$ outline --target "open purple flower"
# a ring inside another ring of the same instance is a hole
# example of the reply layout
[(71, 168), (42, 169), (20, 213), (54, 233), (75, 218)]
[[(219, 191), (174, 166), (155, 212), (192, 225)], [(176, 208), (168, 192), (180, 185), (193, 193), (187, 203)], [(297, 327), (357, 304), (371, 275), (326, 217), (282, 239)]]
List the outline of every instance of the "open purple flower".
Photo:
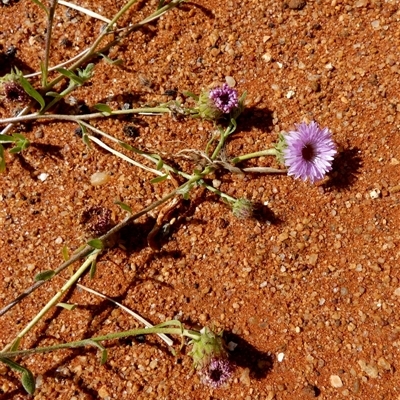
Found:
[(226, 83), (222, 86), (211, 90), (209, 94), (209, 98), (213, 101), (214, 105), (221, 111), (226, 114), (230, 113), (234, 108), (238, 107), (238, 94), (236, 90), (230, 87)]
[(289, 176), (294, 175), (295, 179), (300, 178), (304, 181), (308, 179), (311, 183), (323, 179), (326, 173), (332, 169), (332, 162), (335, 155), (337, 153), (336, 146), (332, 139), (332, 132), (327, 128), (321, 129), (317, 123), (313, 121), (310, 124), (302, 123), (296, 126), (297, 130), (289, 132), (285, 137), (287, 146), (283, 151), (284, 164), (289, 168), (288, 173)]

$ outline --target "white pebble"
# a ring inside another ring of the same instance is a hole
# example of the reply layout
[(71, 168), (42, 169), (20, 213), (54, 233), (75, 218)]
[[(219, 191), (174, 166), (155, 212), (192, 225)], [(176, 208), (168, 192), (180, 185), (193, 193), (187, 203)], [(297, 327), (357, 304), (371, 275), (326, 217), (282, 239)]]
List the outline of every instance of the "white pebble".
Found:
[(277, 360), (278, 362), (282, 362), (284, 358), (285, 354), (283, 353), (278, 353), (277, 356)]
[(93, 174), (92, 174), (90, 178), (90, 181), (93, 186), (98, 186), (106, 184), (109, 181), (110, 177), (108, 173), (104, 172), (97, 172)]
[(341, 378), (337, 375), (331, 375), (330, 378), (330, 382), (332, 387), (337, 388), (341, 388), (343, 385)]
[(228, 86), (232, 88), (235, 87), (236, 83), (235, 79), (234, 78), (230, 76), (226, 76), (225, 78), (226, 82), (228, 85)]
[(45, 173), (40, 173), (42, 174), (38, 175), (38, 179), (43, 182), (48, 178), (49, 174)]

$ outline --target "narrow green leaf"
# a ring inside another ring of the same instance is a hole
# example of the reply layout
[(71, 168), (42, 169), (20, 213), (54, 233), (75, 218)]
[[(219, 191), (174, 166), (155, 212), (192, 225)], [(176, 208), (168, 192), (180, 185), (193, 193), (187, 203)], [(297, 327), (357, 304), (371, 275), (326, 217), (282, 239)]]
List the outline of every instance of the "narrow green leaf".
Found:
[(7, 365), (14, 370), (19, 372), (22, 373), (21, 380), (21, 382), (24, 388), (29, 394), (33, 395), (33, 394), (35, 390), (35, 380), (33, 375), (30, 370), (7, 358), (0, 358), (0, 361)]
[(47, 7), (42, 3), (38, 0), (32, 0), (34, 3), (44, 10), (48, 17), (49, 14), (49, 11)]
[(0, 143), (13, 143), (15, 142), (15, 138), (14, 136), (4, 135), (0, 135)]
[(66, 245), (64, 245), (62, 251), (62, 253), (64, 261), (68, 261), (70, 257), (69, 258), (69, 254), (68, 249)]
[(90, 140), (87, 134), (83, 133), (82, 138), (83, 141), (88, 148), (91, 148), (91, 145)]
[(101, 112), (105, 115), (107, 116), (112, 114), (112, 110), (108, 105), (100, 103), (98, 103), (93, 107), (95, 108)]
[(21, 382), (24, 388), (28, 394), (33, 395), (35, 391), (36, 386), (35, 381), (35, 379), (31, 371), (27, 369), (25, 369), (25, 370), (22, 374), (21, 378)]
[(104, 244), (103, 244), (102, 240), (98, 239), (94, 239), (89, 241), (88, 240), (87, 244), (92, 247), (96, 249), (102, 249), (104, 248)]
[(107, 360), (108, 356), (106, 348), (99, 343), (93, 340), (87, 339), (89, 340), (85, 340), (86, 343), (94, 346), (101, 350), (102, 354), (101, 355), (101, 365), (105, 364), (105, 363)]
[(14, 154), (19, 153), (22, 151), (22, 147), (20, 146), (16, 146), (12, 148), (9, 151), (10, 154)]
[(114, 65), (119, 66), (117, 65), (121, 65), (125, 62), (121, 59), (119, 59), (113, 60), (107, 56), (101, 53), (96, 53), (100, 56), (103, 57), (107, 64)]
[(90, 271), (90, 279), (93, 279), (95, 275), (97, 267), (96, 259), (94, 259), (91, 264)]
[(45, 95), (50, 97), (57, 98), (62, 98), (62, 96), (58, 93), (57, 92), (49, 91), (48, 93), (47, 91)]
[(21, 339), (19, 336), (17, 339), (15, 339), (10, 348), (10, 351), (17, 351), (19, 347)]
[(199, 100), (199, 97), (193, 93), (189, 91), (183, 91), (183, 95), (187, 97), (190, 97), (197, 101)]
[(45, 101), (39, 92), (35, 89), (33, 87), (26, 78), (24, 78), (21, 73), (18, 77), (20, 82), (23, 88), (28, 95), (34, 99), (39, 103), (41, 107), (40, 110), (43, 110), (45, 106)]
[(168, 177), (168, 175), (162, 175), (164, 176), (160, 176), (155, 178), (150, 181), (152, 184), (161, 182), (165, 181)]
[(79, 85), (83, 85), (85, 83), (85, 79), (82, 78), (77, 75), (73, 72), (67, 69), (63, 68), (57, 68), (56, 70), (61, 74), (68, 78), (75, 83)]
[(130, 213), (132, 213), (132, 210), (130, 206), (122, 202), (118, 201), (117, 201), (113, 203), (119, 205), (121, 209)]
[(5, 159), (4, 148), (0, 143), (0, 173), (5, 171), (6, 167)]
[(76, 308), (76, 305), (74, 304), (62, 303), (58, 303), (57, 306), (61, 307), (69, 311), (71, 311)]
[(34, 279), (36, 280), (34, 281), (44, 281), (49, 280), (55, 275), (55, 271), (51, 270), (46, 270), (48, 271), (44, 271), (37, 274)]

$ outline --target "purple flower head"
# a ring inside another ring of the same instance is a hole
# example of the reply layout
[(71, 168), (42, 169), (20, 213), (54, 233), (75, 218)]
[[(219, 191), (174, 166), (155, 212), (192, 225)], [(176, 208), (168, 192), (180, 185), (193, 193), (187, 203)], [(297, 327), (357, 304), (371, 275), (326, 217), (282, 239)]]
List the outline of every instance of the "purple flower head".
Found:
[(214, 388), (217, 388), (223, 385), (231, 376), (233, 372), (233, 367), (231, 362), (226, 358), (214, 358), (206, 365), (204, 365), (200, 372), (202, 383), (210, 386)]
[(221, 87), (216, 88), (211, 90), (209, 94), (209, 98), (213, 101), (214, 105), (221, 111), (226, 114), (230, 113), (234, 108), (238, 107), (239, 102), (238, 99), (238, 94), (236, 90), (230, 87), (226, 83)]
[(289, 176), (294, 175), (295, 179), (300, 178), (304, 181), (308, 179), (311, 183), (323, 179), (326, 173), (332, 169), (332, 162), (335, 155), (337, 153), (336, 146), (332, 139), (332, 132), (327, 128), (321, 129), (317, 123), (313, 121), (309, 125), (304, 122), (298, 125), (296, 131), (290, 131), (285, 137), (287, 146), (283, 151), (284, 164), (289, 168), (288, 173)]
[(233, 373), (234, 368), (234, 364), (229, 361), (229, 357), (224, 340), (221, 333), (217, 334), (205, 327), (200, 332), (200, 336), (191, 340), (190, 344), (193, 346), (189, 355), (193, 358), (194, 366), (200, 374), (202, 383), (209, 385), (215, 388), (219, 387), (227, 381)]
[(3, 88), (4, 94), (6, 99), (10, 101), (22, 102), (26, 102), (29, 100), (29, 96), (27, 94), (24, 90), (21, 84), (16, 80), (10, 80), (12, 81), (7, 81), (3, 83)]

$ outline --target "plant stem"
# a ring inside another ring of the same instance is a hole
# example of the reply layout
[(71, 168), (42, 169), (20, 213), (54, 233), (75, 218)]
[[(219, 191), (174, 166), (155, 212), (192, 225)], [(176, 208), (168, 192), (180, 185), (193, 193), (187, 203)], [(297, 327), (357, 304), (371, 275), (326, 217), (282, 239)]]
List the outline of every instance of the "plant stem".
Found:
[(46, 34), (45, 44), (45, 48), (44, 61), (42, 71), (42, 86), (46, 86), (47, 82), (48, 72), (49, 60), (51, 40), (52, 30), (55, 11), (58, 1), (59, 0), (51, 0), (50, 5), (48, 16)]
[(101, 112), (79, 115), (48, 114), (44, 114), (44, 115), (37, 113), (2, 119), (0, 119), (0, 125), (5, 124), (11, 124), (21, 122), (44, 119), (57, 120), (62, 120), (76, 122), (83, 120), (89, 120), (103, 118), (111, 116), (125, 115), (132, 114), (144, 114), (142, 115), (153, 113), (161, 114), (162, 113), (170, 113), (170, 109), (166, 107), (144, 107), (142, 108), (137, 108), (125, 110), (116, 110), (107, 115)]
[(246, 154), (242, 156), (235, 157), (231, 162), (235, 164), (240, 162), (246, 160), (258, 157), (267, 156), (276, 156), (277, 154), (277, 150), (274, 148), (270, 148), (272, 149), (268, 149), (252, 153)]
[(149, 328), (136, 329), (99, 336), (88, 339), (66, 343), (50, 346), (31, 349), (8, 352), (0, 352), (0, 360), (4, 358), (13, 358), (17, 356), (24, 356), (34, 354), (50, 352), (56, 350), (74, 348), (82, 347), (93, 344), (90, 342), (101, 342), (101, 341), (118, 339), (131, 336), (154, 334), (170, 334), (184, 336), (195, 340), (200, 338), (200, 333), (196, 331), (188, 330), (180, 328), (176, 328), (155, 326), (154, 328)]

